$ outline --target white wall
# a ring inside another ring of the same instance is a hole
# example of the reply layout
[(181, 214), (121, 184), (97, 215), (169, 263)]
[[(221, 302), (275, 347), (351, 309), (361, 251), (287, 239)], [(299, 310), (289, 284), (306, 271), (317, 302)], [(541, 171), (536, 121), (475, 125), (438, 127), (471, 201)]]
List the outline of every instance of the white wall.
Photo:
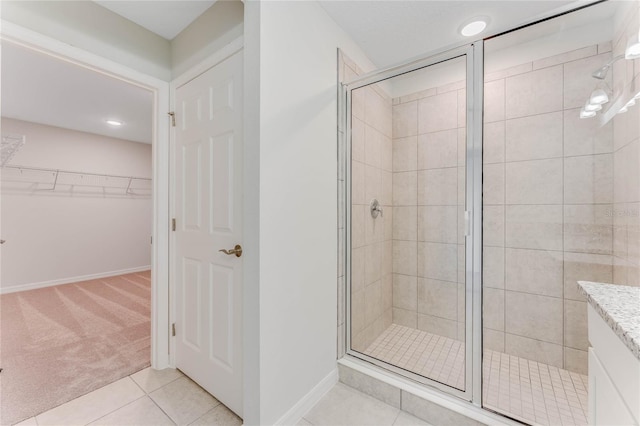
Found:
[[(152, 200), (147, 190), (145, 196), (124, 196), (124, 191), (112, 190), (105, 194), (95, 187), (70, 187), (61, 183), (55, 191), (36, 191), (51, 186), (44, 184), (29, 186), (8, 179), (16, 173), (3, 168), (1, 226), (2, 239), (7, 241), (2, 247), (2, 265), (0, 287), (3, 291), (17, 290), (24, 286), (52, 281), (73, 281), (78, 277), (146, 267), (150, 266), (152, 210)], [(151, 145), (127, 141), (16, 120), (2, 118), (2, 134), (25, 134), (27, 142), (9, 164), (16, 165), (143, 177), (151, 177)], [(24, 171), (25, 180), (34, 175)]]
[(243, 3), (239, 0), (223, 0), (215, 3), (171, 41), (172, 75), (174, 79), (211, 55), (227, 44), (243, 35)]
[(3, 0), (0, 5), (2, 19), (125, 65), (140, 72), (147, 74), (168, 82), (171, 77), (171, 49), (169, 41), (91, 1), (41, 1)]
[(243, 204), (243, 222), (244, 230), (243, 245), (244, 249), (243, 276), (243, 385), (244, 389), (243, 414), (244, 425), (260, 424), (261, 401), (260, 370), (261, 353), (260, 347), (260, 181), (260, 14), (262, 3), (257, 1), (248, 2), (244, 10), (244, 101), (244, 125)]
[[(259, 385), (259, 396), (253, 395), (253, 406), (245, 410), (245, 424), (272, 424), (278, 420), (336, 368), (337, 272), (337, 47), (359, 63), (370, 64), (357, 47), (316, 2), (246, 2), (245, 7), (245, 27), (246, 61), (259, 69), (259, 128), (258, 140), (248, 140), (248, 147), (259, 147), (260, 153), (259, 200), (259, 283), (246, 283), (246, 288), (259, 290), (259, 321), (245, 324), (245, 333), (253, 333), (259, 322), (260, 347), (245, 347), (245, 351), (252, 351), (260, 356), (258, 377), (248, 378), (246, 385)], [(256, 78), (255, 71), (250, 71), (248, 89)], [(259, 51), (259, 65), (251, 56)], [(253, 31), (259, 27), (259, 39)], [(259, 414), (252, 409), (258, 404)], [(244, 374), (257, 373), (252, 369)]]

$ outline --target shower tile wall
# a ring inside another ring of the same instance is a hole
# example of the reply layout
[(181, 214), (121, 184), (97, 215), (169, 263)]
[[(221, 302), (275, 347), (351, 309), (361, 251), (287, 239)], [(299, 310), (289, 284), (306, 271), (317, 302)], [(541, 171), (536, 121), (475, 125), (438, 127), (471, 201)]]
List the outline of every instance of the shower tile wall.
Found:
[[(352, 348), (363, 352), (392, 322), (392, 223), (393, 211), (391, 207), (392, 191), (392, 147), (391, 143), (392, 129), (392, 100), (379, 84), (354, 90), (352, 101), (352, 160), (351, 164), (352, 188), (351, 280)], [(345, 79), (350, 79), (360, 74), (358, 67), (347, 59), (344, 68)], [(370, 201), (376, 199), (381, 203), (383, 214), (374, 219), (370, 212)]]
[[(614, 148), (613, 161), (614, 173), (613, 210), (609, 213), (613, 218), (613, 238), (614, 264), (613, 281), (617, 284), (640, 286), (640, 110), (640, 105), (635, 105), (625, 114), (616, 115), (614, 119)], [(640, 60), (633, 61), (618, 61), (613, 65), (614, 93), (620, 93), (624, 87), (629, 85), (636, 79), (635, 91), (640, 90)], [(633, 33), (637, 34), (640, 26), (640, 3), (634, 2), (631, 10), (626, 14), (626, 18), (618, 28), (614, 40), (614, 56), (624, 53), (626, 41)]]
[[(577, 114), (596, 84), (589, 74), (613, 57), (624, 50), (627, 35), (639, 26), (637, 3), (612, 42), (591, 46), (489, 74), (485, 78), (484, 211), (484, 347), (586, 374), (587, 367), (586, 301), (576, 288), (578, 279), (640, 286), (640, 105), (599, 129), (597, 120), (580, 120)], [(464, 85), (457, 83), (390, 100), (382, 88), (367, 88), (353, 95), (353, 246), (352, 347), (362, 352), (391, 322), (454, 338), (464, 338), (464, 240), (461, 230), (464, 201)], [(344, 272), (342, 254), (344, 239), (344, 204), (340, 204), (339, 222), (338, 321), (338, 357), (344, 353)], [(640, 61), (618, 61), (609, 75), (615, 93), (640, 74)], [(341, 52), (340, 78), (345, 81), (363, 72)], [(369, 200), (374, 197), (382, 201), (384, 217), (373, 220), (368, 212)], [(344, 169), (340, 169), (338, 191), (342, 203), (344, 191)]]
[(464, 81), (393, 99), (393, 323), (464, 341), (464, 237), (460, 227), (464, 211), (465, 115), (466, 96)]
[(611, 43), (587, 47), (487, 75), (485, 79), (485, 121), (483, 186), (484, 208), (484, 343), (486, 348), (583, 373), (587, 370), (587, 348), (586, 301), (578, 291), (576, 280), (612, 282), (613, 219), (609, 213), (613, 206), (613, 127), (611, 123), (599, 129), (597, 120), (580, 120), (579, 112), (596, 84), (590, 73), (611, 59)]

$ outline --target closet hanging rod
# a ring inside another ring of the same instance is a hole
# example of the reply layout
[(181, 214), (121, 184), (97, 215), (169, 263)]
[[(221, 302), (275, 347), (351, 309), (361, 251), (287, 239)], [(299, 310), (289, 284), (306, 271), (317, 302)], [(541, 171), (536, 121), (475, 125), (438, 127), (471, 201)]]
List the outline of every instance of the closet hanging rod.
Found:
[(1, 168), (6, 168), (10, 169), (30, 171), (46, 172), (55, 173), (71, 174), (85, 176), (91, 176), (111, 178), (117, 178), (133, 180), (138, 180), (151, 181), (151, 178), (119, 175), (105, 174), (86, 172), (71, 171), (60, 169), (54, 169), (31, 167), (22, 166), (14, 165), (6, 165)]

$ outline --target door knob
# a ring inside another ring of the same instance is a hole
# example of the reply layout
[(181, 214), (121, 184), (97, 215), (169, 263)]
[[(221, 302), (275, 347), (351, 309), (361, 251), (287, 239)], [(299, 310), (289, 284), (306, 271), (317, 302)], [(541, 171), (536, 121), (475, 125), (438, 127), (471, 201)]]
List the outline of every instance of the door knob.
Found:
[(0, 240), (0, 244), (3, 244), (7, 241), (4, 240)]
[(240, 257), (242, 254), (242, 250), (243, 252), (241, 245), (237, 244), (234, 248), (234, 249), (229, 250), (223, 249), (221, 249), (218, 251), (228, 255), (235, 255), (236, 257)]

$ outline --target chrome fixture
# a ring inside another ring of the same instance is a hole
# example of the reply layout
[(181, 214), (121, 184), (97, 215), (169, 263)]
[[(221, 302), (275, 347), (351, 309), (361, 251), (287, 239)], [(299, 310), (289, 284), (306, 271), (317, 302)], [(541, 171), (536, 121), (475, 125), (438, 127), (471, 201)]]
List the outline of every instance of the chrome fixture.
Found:
[(591, 93), (585, 105), (580, 112), (580, 118), (588, 118), (595, 117), (597, 112), (602, 110), (604, 105), (610, 101), (610, 94), (614, 95), (612, 90), (604, 79), (612, 63), (625, 57), (621, 55), (610, 61), (602, 67), (594, 72), (592, 75), (595, 78), (604, 81), (599, 82)]
[(640, 58), (640, 32), (636, 31), (634, 35), (629, 38), (625, 50), (625, 59), (632, 60)]
[(640, 58), (640, 43), (639, 36), (640, 35), (636, 34), (629, 39), (625, 49), (625, 53), (617, 56), (612, 59), (600, 68), (592, 73), (593, 77), (600, 80), (604, 80), (609, 70), (613, 64), (619, 60), (623, 59), (632, 60)]
[(606, 91), (601, 88), (596, 88), (592, 93), (589, 100), (589, 103), (593, 105), (601, 105), (606, 103), (609, 101), (609, 97)]
[(596, 112), (602, 110), (602, 105), (600, 104), (593, 104), (589, 102), (591, 101), (587, 101), (584, 107), (584, 110), (587, 112)]
[[(604, 81), (610, 69), (614, 63), (622, 59), (633, 60), (640, 58), (640, 33), (637, 33), (628, 39), (624, 54), (617, 55), (601, 67), (592, 73), (593, 78), (603, 81), (595, 88), (585, 106), (580, 112), (580, 118), (589, 118), (597, 116), (596, 112), (602, 110), (602, 106), (609, 101), (609, 94), (613, 95), (612, 91)], [(636, 97), (633, 97), (624, 104), (616, 113), (623, 113), (627, 112), (629, 108), (635, 105)], [(618, 105), (617, 101), (614, 105)]]
[(596, 112), (594, 111), (589, 111), (581, 110), (580, 113), (580, 118), (582, 119), (587, 118), (591, 118), (596, 116)]
[(618, 55), (612, 59), (600, 68), (596, 70), (592, 73), (592, 77), (597, 78), (595, 79), (603, 80), (605, 79), (608, 72), (612, 65), (619, 60), (624, 59), (626, 55)]
[(370, 206), (371, 216), (375, 219), (379, 216), (377, 215), (383, 216), (383, 211), (378, 200), (374, 199), (370, 202)]

